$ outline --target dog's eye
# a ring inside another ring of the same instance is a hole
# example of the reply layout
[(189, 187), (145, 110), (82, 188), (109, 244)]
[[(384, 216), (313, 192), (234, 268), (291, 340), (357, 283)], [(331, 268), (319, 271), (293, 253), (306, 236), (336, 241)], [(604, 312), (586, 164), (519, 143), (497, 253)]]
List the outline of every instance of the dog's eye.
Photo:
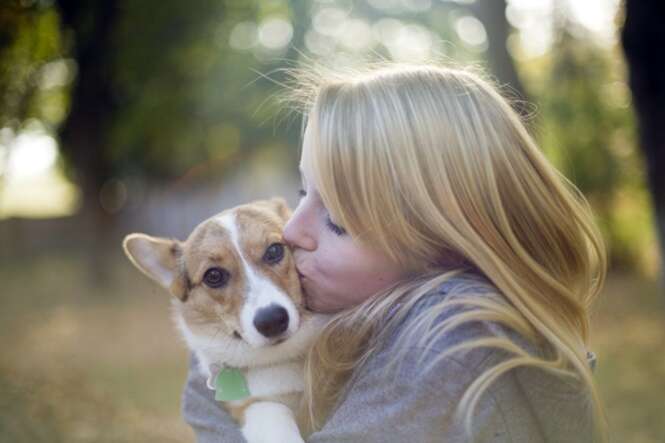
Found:
[(203, 277), (203, 282), (208, 286), (212, 288), (218, 288), (222, 286), (227, 283), (229, 276), (229, 272), (221, 268), (215, 267), (216, 268), (211, 268), (206, 271)]
[(266, 250), (263, 257), (264, 261), (270, 264), (275, 264), (281, 261), (284, 255), (284, 246), (279, 243), (274, 243), (269, 246)]

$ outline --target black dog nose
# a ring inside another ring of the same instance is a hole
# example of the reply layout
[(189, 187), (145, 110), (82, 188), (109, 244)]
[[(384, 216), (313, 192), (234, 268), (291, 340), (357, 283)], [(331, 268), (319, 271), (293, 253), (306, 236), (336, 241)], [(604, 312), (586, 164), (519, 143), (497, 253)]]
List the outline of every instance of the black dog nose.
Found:
[(259, 332), (266, 337), (274, 337), (280, 335), (288, 328), (289, 318), (287, 310), (279, 305), (273, 304), (258, 310), (254, 318), (254, 325)]

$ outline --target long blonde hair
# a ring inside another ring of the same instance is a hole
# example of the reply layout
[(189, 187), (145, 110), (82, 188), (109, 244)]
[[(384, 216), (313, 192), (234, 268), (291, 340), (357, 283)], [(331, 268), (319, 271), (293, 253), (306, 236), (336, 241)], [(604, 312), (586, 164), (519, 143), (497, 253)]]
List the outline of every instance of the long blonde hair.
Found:
[[(473, 409), (485, 389), (502, 374), (517, 367), (535, 367), (581, 382), (580, 387), (589, 390), (601, 442), (606, 440), (606, 419), (587, 359), (590, 307), (602, 288), (606, 272), (606, 250), (589, 205), (578, 189), (547, 161), (509, 102), (481, 72), (468, 68), (450, 68), (436, 62), (412, 64), (380, 60), (349, 68), (332, 68), (318, 62), (287, 70), (287, 86), (279, 97), (301, 111), (313, 137), (313, 148), (302, 155), (327, 209), (355, 240), (376, 248), (419, 275), (415, 278), (398, 284), (358, 306), (335, 315), (307, 357), (304, 409), (309, 430), (318, 430), (342, 394), (349, 377), (387, 337), (385, 331), (398, 322), (422, 296), (450, 278), (470, 269), (485, 276), (503, 297), (456, 297), (426, 310), (417, 322), (429, 329), (416, 335), (430, 344), (462, 323), (490, 320), (513, 330), (547, 352), (532, 355), (504, 336), (470, 340), (445, 351), (438, 359), (477, 347), (493, 347), (509, 353), (510, 358), (484, 372), (468, 387), (456, 410), (470, 434)], [(474, 307), (458, 313), (432, 329), (433, 319), (455, 304)], [(390, 310), (397, 306), (397, 314), (384, 324)]]

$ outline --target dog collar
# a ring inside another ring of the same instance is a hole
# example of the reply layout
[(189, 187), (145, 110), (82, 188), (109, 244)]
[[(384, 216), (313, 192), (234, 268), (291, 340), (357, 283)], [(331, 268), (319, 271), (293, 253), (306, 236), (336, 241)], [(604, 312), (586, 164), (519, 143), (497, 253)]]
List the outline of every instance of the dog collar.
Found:
[(228, 401), (241, 400), (250, 396), (250, 394), (245, 377), (239, 369), (226, 367), (213, 364), (210, 369), (211, 374), (207, 381), (207, 387), (215, 391), (215, 400), (220, 401)]

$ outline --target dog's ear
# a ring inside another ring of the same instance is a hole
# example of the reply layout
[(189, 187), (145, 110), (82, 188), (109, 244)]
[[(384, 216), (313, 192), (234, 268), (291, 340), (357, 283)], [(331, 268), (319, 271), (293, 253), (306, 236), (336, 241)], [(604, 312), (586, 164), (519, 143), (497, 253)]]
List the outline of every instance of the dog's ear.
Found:
[(272, 207), (284, 222), (288, 221), (292, 215), (292, 211), (289, 207), (285, 199), (281, 197), (272, 197), (269, 201)]
[(186, 271), (180, 261), (182, 253), (182, 244), (176, 240), (153, 237), (143, 234), (137, 233), (126, 236), (123, 242), (123, 248), (130, 261), (142, 272), (168, 290), (182, 301), (186, 300), (189, 287)]

